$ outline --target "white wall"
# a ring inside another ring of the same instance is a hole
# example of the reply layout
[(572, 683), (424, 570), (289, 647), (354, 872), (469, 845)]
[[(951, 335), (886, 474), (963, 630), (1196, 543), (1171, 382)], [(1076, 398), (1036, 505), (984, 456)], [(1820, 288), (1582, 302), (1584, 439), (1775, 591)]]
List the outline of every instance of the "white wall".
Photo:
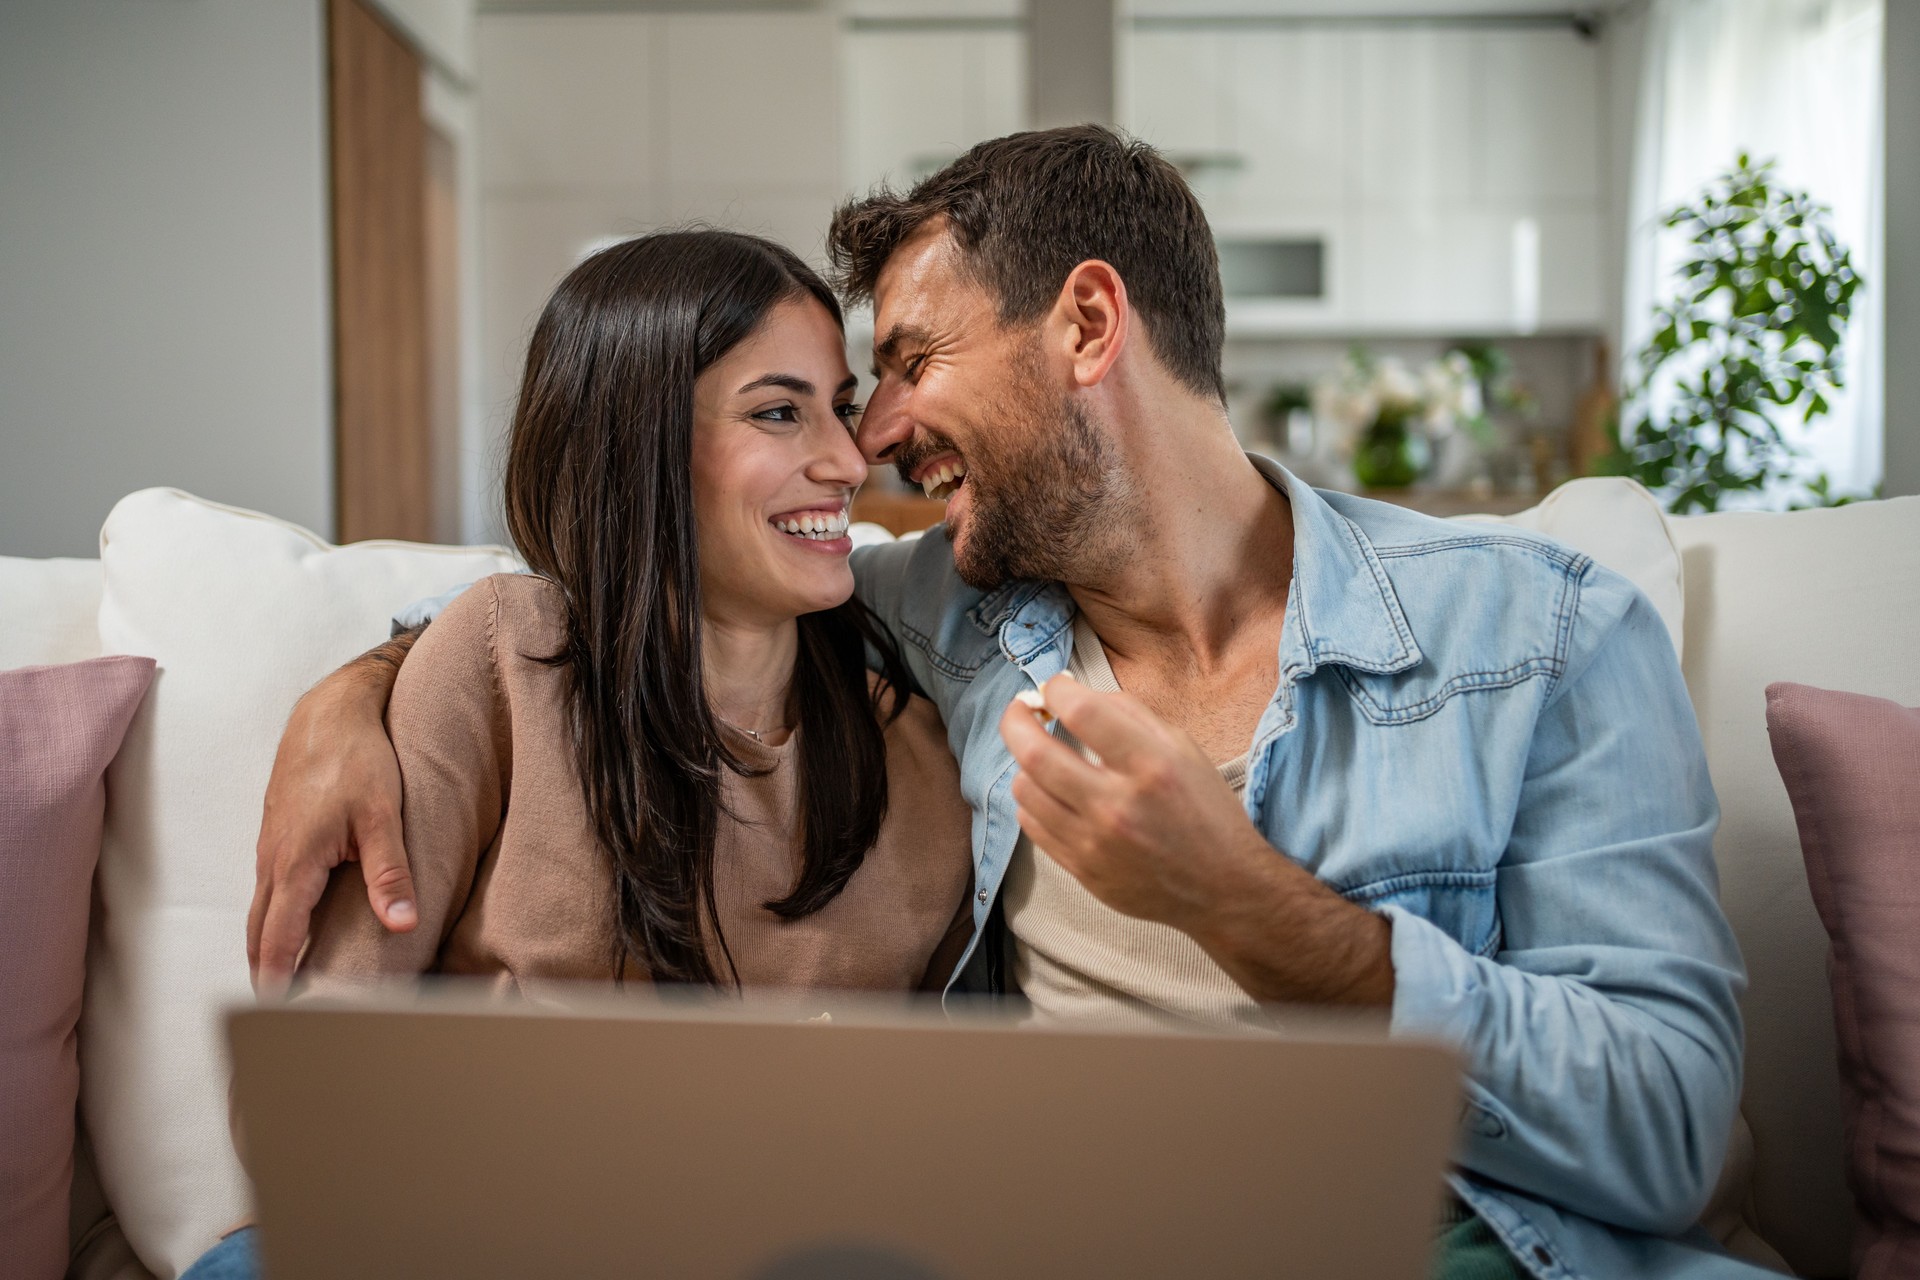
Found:
[(97, 528), (116, 499), (137, 487), (171, 485), (331, 531), (332, 460), (322, 14), (319, 0), (7, 0), (0, 12), (0, 555), (95, 555)]
[(1888, 0), (1885, 21), (1886, 162), (1885, 183), (1885, 256), (1886, 386), (1885, 491), (1888, 496), (1920, 494), (1920, 7), (1907, 0)]

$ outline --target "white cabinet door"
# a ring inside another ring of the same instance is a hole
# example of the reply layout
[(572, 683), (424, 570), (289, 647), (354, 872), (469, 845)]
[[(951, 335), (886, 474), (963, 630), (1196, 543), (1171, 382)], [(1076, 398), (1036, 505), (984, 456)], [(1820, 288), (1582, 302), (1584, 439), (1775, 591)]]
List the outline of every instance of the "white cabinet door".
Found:
[(1477, 193), (1487, 201), (1534, 205), (1543, 202), (1597, 202), (1601, 193), (1601, 107), (1600, 67), (1597, 45), (1569, 29), (1481, 32), (1475, 39), (1479, 101), (1473, 131), (1478, 144)]
[(1348, 82), (1354, 126), (1354, 202), (1361, 209), (1417, 211), (1459, 207), (1469, 199), (1474, 165), (1473, 52), (1478, 32), (1451, 28), (1364, 29), (1353, 33), (1353, 67)]
[(976, 143), (1024, 128), (1027, 112), (1024, 34), (1017, 32), (934, 30), (848, 31), (844, 41), (845, 186), (860, 192), (882, 181), (906, 186), (951, 161)]
[(1394, 332), (1496, 333), (1512, 328), (1511, 229), (1506, 219), (1456, 208), (1409, 211), (1368, 211), (1357, 214), (1351, 224), (1352, 317), (1366, 330)]
[(965, 34), (968, 83), (964, 121), (969, 145), (1029, 128), (1027, 41), (1024, 33), (1013, 31), (987, 31)]
[(1125, 36), (1124, 73), (1120, 92), (1123, 124), (1128, 131), (1159, 148), (1178, 164), (1199, 157), (1220, 157), (1231, 150), (1230, 99), (1226, 84), (1228, 37), (1212, 30), (1135, 30)]
[(1354, 157), (1345, 90), (1350, 38), (1340, 31), (1310, 29), (1250, 30), (1235, 35), (1225, 49), (1229, 115), (1225, 141), (1241, 166), (1225, 175), (1220, 198), (1216, 202), (1216, 218), (1250, 229), (1300, 213), (1331, 214), (1344, 206)]
[(957, 36), (949, 33), (883, 31), (847, 33), (844, 45), (845, 86), (846, 186), (857, 192), (884, 181), (897, 185), (915, 180), (939, 156), (956, 153), (964, 133), (965, 64), (957, 49)]
[(1607, 322), (1607, 282), (1602, 264), (1603, 218), (1598, 208), (1573, 205), (1540, 213), (1539, 326), (1545, 329), (1599, 329)]

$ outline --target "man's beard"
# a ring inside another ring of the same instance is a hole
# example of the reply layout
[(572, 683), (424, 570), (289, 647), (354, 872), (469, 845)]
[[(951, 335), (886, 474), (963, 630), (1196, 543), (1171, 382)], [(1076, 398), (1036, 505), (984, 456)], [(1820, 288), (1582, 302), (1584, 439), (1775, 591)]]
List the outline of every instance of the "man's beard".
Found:
[[(993, 428), (976, 433), (975, 453), (967, 454), (965, 486), (970, 492), (963, 539), (955, 544), (955, 569), (965, 583), (986, 592), (1014, 580), (1089, 582), (1105, 576), (1123, 557), (1133, 538), (1133, 503), (1120, 477), (1113, 447), (1078, 403), (1066, 395), (1052, 395), (1038, 374), (1037, 359), (1018, 359), (1007, 395), (991, 412)], [(946, 443), (941, 440), (903, 460), (905, 470)]]

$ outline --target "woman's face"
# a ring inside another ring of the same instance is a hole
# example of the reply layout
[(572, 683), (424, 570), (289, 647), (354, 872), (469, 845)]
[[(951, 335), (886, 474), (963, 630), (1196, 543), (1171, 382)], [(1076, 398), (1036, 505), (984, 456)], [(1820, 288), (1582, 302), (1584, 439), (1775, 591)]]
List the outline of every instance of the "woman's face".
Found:
[(866, 464), (852, 436), (858, 419), (854, 378), (845, 359), (843, 335), (824, 305), (810, 296), (781, 303), (769, 312), (759, 329), (699, 376), (694, 388), (693, 487), (704, 612), (711, 620), (762, 626), (839, 605), (853, 593), (847, 530), (851, 497), (866, 475)]

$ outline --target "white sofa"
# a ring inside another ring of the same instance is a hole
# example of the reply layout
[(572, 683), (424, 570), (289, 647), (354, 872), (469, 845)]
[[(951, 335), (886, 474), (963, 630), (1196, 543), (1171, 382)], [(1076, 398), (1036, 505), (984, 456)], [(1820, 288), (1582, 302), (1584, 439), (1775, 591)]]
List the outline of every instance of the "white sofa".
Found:
[[(1920, 703), (1920, 497), (1783, 515), (1723, 514), (1661, 522), (1644, 493), (1622, 481), (1580, 481), (1522, 518), (1647, 584), (1683, 642), (1682, 658), (1724, 812), (1717, 848), (1724, 898), (1753, 978), (1746, 1000), (1749, 1051), (1744, 1110), (1753, 1135), (1748, 1220), (1802, 1276), (1846, 1274), (1851, 1207), (1843, 1180), (1839, 1095), (1822, 934), (1807, 891), (1791, 811), (1771, 759), (1764, 723), (1764, 686), (1785, 679)], [(126, 833), (150, 823), (158, 786), (193, 787), (221, 750), (245, 751), (248, 765), (192, 803), (224, 823), (219, 881), (221, 977), (176, 1034), (212, 1038), (216, 1006), (245, 991), (239, 928), (251, 875), (251, 839), (271, 738), (298, 688), (382, 631), (387, 602), (433, 582), (476, 576), (505, 561), (499, 549), (331, 548), (278, 522), (152, 491), (126, 500), (107, 524), (104, 561), (0, 559), (0, 667), (78, 660), (146, 636), (162, 667), (155, 693), (129, 737), (135, 762), (109, 776), (109, 836), (100, 876), (153, 878), (167, 839), (129, 844)], [(120, 1229), (82, 1137), (74, 1195), (75, 1278), (129, 1280), (173, 1273), (236, 1194), (227, 1174), (152, 1190), (129, 1168), (128, 1134), (98, 1133), (120, 1167), (103, 1180), (124, 1193), (128, 1232)], [(197, 657), (194, 645), (216, 646), (323, 598), (327, 623), (294, 622), (232, 660), (273, 667), (247, 713), (262, 727), (242, 743), (210, 741), (186, 760), (155, 758), (175, 726), (246, 683), (245, 673)], [(82, 1047), (82, 1073), (139, 1071), (121, 1048), (92, 1053), (101, 1001), (126, 999), (115, 964), (129, 921), (95, 919)], [(101, 1094), (132, 1086), (89, 1080), (83, 1087), (87, 1123), (116, 1131), (135, 1111)], [(142, 1096), (141, 1111), (161, 1107), (178, 1079), (160, 1079)], [(168, 594), (152, 582), (172, 572), (193, 588)], [(336, 618), (351, 598), (368, 617)], [(218, 1205), (170, 1205), (202, 1195)], [(194, 1081), (197, 1108), (210, 1082)]]

